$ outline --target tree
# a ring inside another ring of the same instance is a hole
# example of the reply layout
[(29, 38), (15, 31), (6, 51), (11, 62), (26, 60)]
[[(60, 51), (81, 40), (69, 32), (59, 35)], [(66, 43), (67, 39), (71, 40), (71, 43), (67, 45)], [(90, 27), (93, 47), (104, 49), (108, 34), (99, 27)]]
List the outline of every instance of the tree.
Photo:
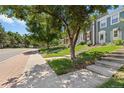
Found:
[[(52, 20), (50, 16), (45, 14), (39, 14), (41, 15), (38, 14), (36, 15), (34, 15), (28, 18), (27, 25), (28, 26), (27, 29), (30, 33), (32, 37), (32, 39), (36, 40), (36, 41), (45, 43), (46, 44), (48, 49), (49, 49), (50, 45), (50, 44), (56, 37), (57, 39), (59, 34), (57, 30), (58, 29), (53, 29), (52, 26), (51, 22)], [(39, 21), (40, 20), (42, 21)]]
[(5, 32), (5, 31), (1, 24), (0, 25), (0, 48), (4, 48), (9, 47), (9, 48), (18, 47), (29, 47), (31, 45), (31, 41), (29, 40), (29, 36), (27, 35), (23, 35), (23, 36), (21, 35), (17, 32), (10, 32), (12, 31)]
[(108, 11), (106, 10), (110, 8), (113, 6), (37, 6), (35, 7), (39, 14), (40, 13), (44, 12), (52, 16), (54, 20), (54, 24), (55, 23), (58, 25), (62, 25), (60, 26), (64, 25), (65, 29), (66, 33), (67, 32), (70, 43), (70, 50), (71, 58), (75, 63), (76, 59), (75, 52), (75, 47), (80, 31), (85, 29), (89, 26), (86, 25), (88, 24), (92, 21), (90, 21), (91, 15), (93, 15), (95, 12), (100, 13), (104, 13)]
[[(87, 24), (89, 24), (91, 21), (91, 16), (95, 14), (101, 14), (107, 12), (107, 9), (112, 8), (117, 6), (102, 5), (100, 6), (96, 5), (92, 5), (70, 6), (56, 6), (56, 5), (54, 6), (23, 6), (9, 6), (9, 8), (5, 7), (5, 10), (8, 9), (10, 10), (11, 8), (11, 12), (12, 13), (8, 12), (9, 17), (11, 14), (11, 16), (13, 15), (18, 18), (25, 20), (26, 22), (28, 21), (27, 19), (35, 15), (35, 16), (40, 15), (44, 13), (51, 16), (52, 18), (52, 24), (54, 24), (52, 28), (56, 29), (54, 28), (59, 27), (60, 29), (63, 25), (65, 29), (64, 29), (67, 33), (70, 43), (70, 52), (71, 58), (75, 63), (76, 59), (75, 52), (75, 47), (80, 31), (86, 29), (87, 27), (86, 23)], [(43, 20), (38, 20), (38, 22), (40, 22)], [(34, 22), (35, 22), (35, 20), (31, 20)], [(39, 29), (40, 31), (40, 28)]]
[(10, 43), (9, 43), (8, 47), (18, 47), (19, 45), (20, 40), (19, 42), (20, 39), (19, 38), (19, 34), (17, 33), (16, 33), (10, 31), (8, 32), (7, 32), (9, 39)]
[(23, 36), (18, 33), (19, 32), (14, 32), (8, 31), (10, 32), (7, 32), (9, 42), (8, 47), (29, 47), (30, 43), (30, 42), (27, 35), (23, 35)]
[(25, 34), (24, 36), (23, 34), (23, 41), (24, 47), (28, 48), (31, 44), (31, 41), (29, 35)]
[(3, 38), (4, 34), (4, 30), (1, 25), (0, 23), (0, 48), (3, 48), (4, 36)]
[(8, 38), (6, 33), (4, 29), (0, 23), (0, 48), (5, 48), (3, 47), (7, 46), (8, 42)]

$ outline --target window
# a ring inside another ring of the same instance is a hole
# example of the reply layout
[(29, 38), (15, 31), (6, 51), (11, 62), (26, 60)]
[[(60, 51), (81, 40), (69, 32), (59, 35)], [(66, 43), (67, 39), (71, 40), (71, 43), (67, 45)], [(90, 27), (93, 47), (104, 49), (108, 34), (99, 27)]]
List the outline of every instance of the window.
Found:
[(107, 27), (107, 19), (103, 19), (105, 20), (101, 20), (100, 23), (100, 28), (104, 28)]
[(115, 24), (119, 22), (119, 14), (114, 14), (116, 15), (111, 16), (111, 25)]
[(118, 30), (115, 30), (114, 33), (114, 37), (118, 37)]
[(113, 40), (121, 39), (122, 37), (121, 36), (121, 32), (119, 28), (115, 28), (112, 30), (113, 34), (112, 36)]

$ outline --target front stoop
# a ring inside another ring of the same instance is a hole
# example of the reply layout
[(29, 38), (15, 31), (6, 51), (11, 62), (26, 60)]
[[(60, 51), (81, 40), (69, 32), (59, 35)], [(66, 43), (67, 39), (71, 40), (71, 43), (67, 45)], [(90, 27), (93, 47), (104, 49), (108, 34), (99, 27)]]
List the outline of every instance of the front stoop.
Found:
[(113, 53), (111, 54), (107, 54), (103, 56), (106, 57), (115, 57), (116, 59), (116, 57), (120, 58), (124, 58), (124, 54), (117, 54)]
[(88, 66), (87, 65), (87, 69), (94, 72), (105, 76), (110, 77), (115, 73), (116, 73), (116, 70), (111, 68), (107, 68), (102, 66), (92, 65)]
[(112, 57), (102, 57), (101, 60), (110, 61), (116, 62), (122, 64), (124, 64), (124, 58)]
[(109, 61), (99, 60), (101, 61), (96, 61), (95, 64), (98, 65), (104, 65), (105, 67), (118, 69), (122, 66), (124, 65), (116, 62)]

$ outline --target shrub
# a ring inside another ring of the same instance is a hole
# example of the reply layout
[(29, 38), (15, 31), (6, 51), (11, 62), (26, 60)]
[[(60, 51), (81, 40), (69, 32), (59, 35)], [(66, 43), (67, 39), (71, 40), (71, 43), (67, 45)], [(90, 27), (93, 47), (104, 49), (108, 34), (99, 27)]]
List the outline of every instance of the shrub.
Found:
[(79, 59), (82, 59), (82, 62), (87, 62), (94, 63), (95, 60), (95, 56), (93, 54), (86, 52), (82, 53), (81, 52), (78, 56)]
[(91, 46), (92, 44), (93, 43), (89, 40), (87, 43), (88, 46)]
[(103, 46), (104, 46), (107, 44), (105, 43), (100, 44)]
[(101, 59), (101, 57), (105, 54), (102, 52), (95, 51), (93, 52), (89, 52), (93, 57), (95, 59)]
[(118, 40), (114, 40), (113, 43), (116, 45), (123, 45), (124, 43), (124, 41), (119, 39)]
[[(80, 53), (78, 56), (79, 59), (82, 59), (82, 62), (88, 62), (92, 64), (93, 62), (94, 64), (95, 60), (99, 59), (105, 54), (102, 52), (92, 51), (94, 52), (88, 52)], [(86, 63), (86, 64), (87, 64), (88, 63)]]
[(86, 43), (87, 42), (83, 41), (78, 44), (80, 45), (85, 45)]

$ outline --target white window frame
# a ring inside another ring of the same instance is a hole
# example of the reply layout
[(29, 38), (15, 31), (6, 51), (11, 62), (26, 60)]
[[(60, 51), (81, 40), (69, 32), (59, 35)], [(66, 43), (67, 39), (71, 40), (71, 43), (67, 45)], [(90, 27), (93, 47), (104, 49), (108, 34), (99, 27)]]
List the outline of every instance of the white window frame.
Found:
[[(112, 36), (113, 40), (121, 39), (120, 38), (120, 30), (119, 32), (118, 28), (114, 28), (112, 31)], [(118, 30), (117, 34), (119, 35), (116, 37), (114, 37), (114, 33), (117, 29)]]
[[(119, 23), (120, 21), (119, 13), (117, 13), (112, 15), (111, 16), (111, 25), (113, 25)], [(113, 16), (117, 16), (118, 17), (118, 21), (116, 23), (112, 23)]]
[[(99, 43), (101, 44), (106, 43), (106, 31), (102, 30), (103, 31), (99, 31)], [(103, 40), (100, 39), (101, 37), (100, 38), (101, 34), (103, 34)]]
[[(107, 18), (105, 18), (101, 20), (100, 19), (100, 29), (107, 27)], [(104, 23), (106, 24), (103, 26), (101, 24)]]

